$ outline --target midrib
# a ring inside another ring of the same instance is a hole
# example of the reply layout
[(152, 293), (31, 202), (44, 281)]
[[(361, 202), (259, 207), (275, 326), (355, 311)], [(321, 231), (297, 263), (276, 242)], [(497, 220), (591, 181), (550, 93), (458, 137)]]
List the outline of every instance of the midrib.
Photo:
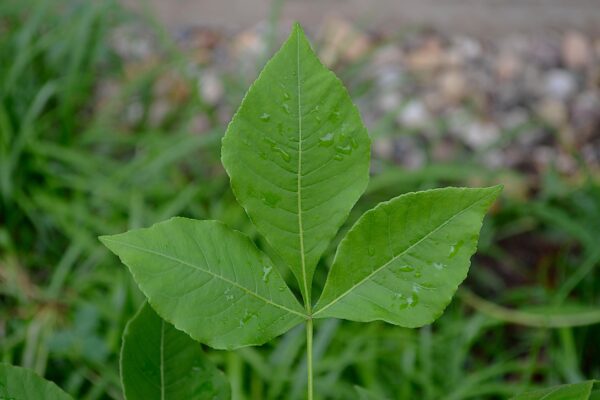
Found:
[(359, 286), (387, 267), (396, 260), (402, 257), (425, 240), (448, 224), (456, 218), (472, 208), (473, 207), (483, 201), (488, 199), (490, 195), (484, 197), (479, 199), (452, 216), (411, 245), (398, 254), (393, 256), (392, 258), (381, 266), (375, 269), (369, 274), (360, 280), (340, 295), (327, 304), (318, 309), (315, 313), (315, 316), (321, 313), (335, 304)]
[(305, 258), (304, 245), (304, 237), (302, 215), (302, 184), (301, 180), (302, 174), (302, 125), (301, 100), (300, 71), (300, 32), (298, 28), (296, 31), (297, 51), (297, 87), (298, 109), (298, 134), (299, 138), (298, 142), (297, 191), (298, 224), (299, 230), (299, 236), (300, 256), (303, 282), (305, 298), (305, 307), (308, 314), (311, 314), (310, 296), (307, 279)]

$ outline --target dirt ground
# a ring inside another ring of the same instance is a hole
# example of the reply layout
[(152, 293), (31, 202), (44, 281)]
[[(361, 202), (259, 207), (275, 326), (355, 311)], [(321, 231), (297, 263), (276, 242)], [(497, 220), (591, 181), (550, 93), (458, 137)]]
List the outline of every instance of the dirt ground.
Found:
[[(447, 32), (483, 35), (507, 34), (513, 31), (528, 32), (559, 28), (574, 28), (588, 31), (600, 31), (600, 0), (389, 0), (288, 0), (283, 3), (282, 15), (284, 19), (295, 19), (308, 26), (319, 26), (324, 18), (334, 16), (344, 17), (365, 26), (377, 26), (378, 30), (397, 31), (400, 25), (421, 26), (431, 26)], [(171, 28), (200, 25), (230, 29), (234, 31), (247, 28), (268, 18), (272, 5), (278, 0), (122, 0), (128, 5), (139, 8), (141, 4), (148, 4), (164, 23)]]

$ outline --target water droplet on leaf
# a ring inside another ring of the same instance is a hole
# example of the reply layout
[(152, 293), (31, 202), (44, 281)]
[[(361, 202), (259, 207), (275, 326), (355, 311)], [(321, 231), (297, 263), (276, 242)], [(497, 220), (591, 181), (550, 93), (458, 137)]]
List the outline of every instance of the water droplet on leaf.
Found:
[(464, 243), (462, 240), (451, 246), (450, 245), (449, 256), (451, 258), (455, 257), (460, 250), (461, 248), (464, 244)]
[(289, 162), (291, 159), (291, 157), (289, 153), (277, 146), (276, 146), (272, 148), (274, 149), (272, 150), (279, 154), (284, 161)]
[(433, 267), (438, 270), (441, 270), (445, 268), (445, 265), (440, 263), (437, 263), (437, 262), (433, 264)]
[(262, 279), (264, 282), (268, 282), (269, 276), (271, 272), (273, 267), (271, 266), (263, 266), (263, 274)]
[(263, 192), (262, 195), (262, 199), (264, 203), (265, 204), (270, 207), (274, 207), (278, 204), (282, 197), (275, 193), (269, 192)]
[(339, 153), (347, 155), (350, 155), (352, 152), (352, 147), (349, 145), (342, 146), (340, 145), (341, 146), (336, 146), (336, 152)]
[(319, 139), (319, 146), (324, 147), (330, 147), (334, 142), (335, 137), (334, 133), (332, 133), (330, 132), (323, 136)]
[(264, 113), (259, 117), (263, 122), (267, 122), (269, 121), (271, 117), (270, 114), (266, 113)]
[(407, 299), (407, 303), (410, 307), (414, 307), (418, 304), (419, 300), (419, 298), (416, 293), (414, 293), (409, 297)]

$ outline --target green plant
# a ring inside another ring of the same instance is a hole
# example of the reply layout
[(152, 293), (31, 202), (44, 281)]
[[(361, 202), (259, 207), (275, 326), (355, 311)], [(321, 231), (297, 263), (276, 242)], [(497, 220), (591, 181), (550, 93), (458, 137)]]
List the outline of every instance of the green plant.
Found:
[(29, 399), (56, 400), (69, 400), (72, 398), (54, 384), (43, 379), (32, 371), (28, 369), (0, 363), (0, 400), (6, 400)]
[(561, 385), (550, 388), (527, 392), (512, 398), (511, 400), (586, 400), (590, 399), (592, 400), (600, 398), (600, 391), (593, 391), (595, 380), (588, 381), (572, 384)]
[[(314, 319), (339, 318), (364, 322), (378, 320), (412, 328), (431, 323), (440, 315), (467, 274), (470, 256), (475, 252), (479, 232), (484, 214), (500, 191), (500, 187), (476, 189), (450, 188), (407, 194), (383, 203), (363, 215), (341, 242), (321, 296), (313, 308), (312, 278), (319, 259), (368, 183), (370, 141), (357, 110), (340, 81), (318, 61), (300, 27), (296, 25), (288, 40), (266, 66), (247, 94), (227, 130), (222, 147), (222, 158), (236, 196), (260, 232), (277, 252), (277, 265), (246, 236), (218, 222), (174, 218), (145, 229), (138, 229), (117, 235), (101, 237), (101, 241), (127, 265), (140, 288), (158, 314), (194, 339), (217, 349), (230, 349), (263, 344), (302, 322), (306, 323), (308, 399), (313, 399), (312, 339)], [(279, 264), (287, 264), (296, 278), (304, 305), (300, 304), (280, 274)]]
[(147, 303), (144, 303), (138, 312), (129, 322), (124, 333), (120, 368), (124, 395), (127, 400), (159, 399), (169, 399), (226, 400), (231, 398), (229, 384), (223, 374), (207, 359), (198, 343), (160, 318)]

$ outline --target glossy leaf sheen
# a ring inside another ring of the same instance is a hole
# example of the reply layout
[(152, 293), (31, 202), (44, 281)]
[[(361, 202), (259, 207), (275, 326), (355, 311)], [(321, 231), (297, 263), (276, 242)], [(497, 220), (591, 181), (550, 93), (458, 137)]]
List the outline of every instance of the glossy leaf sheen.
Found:
[(321, 297), (315, 309), (315, 318), (334, 317), (357, 321), (383, 320), (390, 323), (406, 327), (418, 327), (432, 322), (439, 316), (450, 301), (458, 286), (466, 277), (469, 267), (471, 255), (475, 252), (479, 233), (485, 213), (500, 191), (500, 187), (479, 189), (449, 188), (406, 194), (379, 205), (362, 216), (340, 244)]
[(249, 90), (227, 130), (222, 147), (222, 161), (230, 177), (233, 190), (237, 198), (259, 230), (289, 265), (298, 280), (305, 300), (310, 298), (310, 288), (316, 264), (331, 240), (368, 184), (370, 140), (357, 110), (344, 87), (334, 74), (320, 63), (300, 27), (296, 25), (288, 39), (264, 68), (259, 77)]
[(511, 400), (585, 400), (589, 399), (593, 385), (593, 381), (580, 382), (582, 383), (561, 385), (555, 387), (528, 392), (512, 398)]
[(73, 400), (73, 398), (63, 391), (55, 384), (42, 378), (32, 371), (27, 369), (6, 364), (0, 364), (0, 399), (5, 400), (27, 400), (31, 399), (42, 400)]
[(132, 230), (122, 234), (101, 237), (102, 242), (128, 266), (135, 280), (153, 307), (160, 316), (198, 341), (219, 349), (231, 349), (245, 346), (262, 344), (282, 333), (304, 320), (303, 310), (268, 257), (254, 246), (249, 238), (240, 232), (234, 231), (217, 221), (201, 221), (182, 218), (174, 218), (148, 228)]
[(146, 302), (128, 324), (123, 335), (123, 345), (121, 353), (121, 376), (126, 400), (226, 400), (231, 398), (230, 388), (225, 376), (207, 358), (203, 352), (200, 344), (159, 317)]

